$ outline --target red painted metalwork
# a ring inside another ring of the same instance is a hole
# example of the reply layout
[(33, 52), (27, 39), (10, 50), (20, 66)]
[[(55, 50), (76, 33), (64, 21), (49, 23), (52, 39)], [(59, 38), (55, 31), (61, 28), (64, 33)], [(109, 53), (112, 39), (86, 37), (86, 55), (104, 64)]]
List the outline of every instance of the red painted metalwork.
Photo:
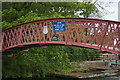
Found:
[[(68, 46), (72, 46), (72, 45), (85, 47), (97, 49), (103, 51), (105, 51), (120, 54), (119, 48), (120, 46), (120, 22), (104, 20), (95, 19), (83, 18), (56, 18), (52, 19), (48, 19), (40, 20), (29, 22), (22, 24), (20, 24), (16, 26), (11, 27), (7, 29), (2, 32), (2, 37), (1, 44), (2, 42), (2, 47), (1, 51), (5, 51), (8, 49), (21, 46), (33, 44), (63, 44)], [(55, 22), (56, 21), (65, 21), (66, 23), (67, 30), (65, 31), (53, 31), (53, 22)], [(58, 41), (52, 41), (52, 37), (54, 34), (58, 34), (59, 36)], [(48, 28), (48, 33), (46, 34), (43, 33), (44, 26), (47, 26)]]

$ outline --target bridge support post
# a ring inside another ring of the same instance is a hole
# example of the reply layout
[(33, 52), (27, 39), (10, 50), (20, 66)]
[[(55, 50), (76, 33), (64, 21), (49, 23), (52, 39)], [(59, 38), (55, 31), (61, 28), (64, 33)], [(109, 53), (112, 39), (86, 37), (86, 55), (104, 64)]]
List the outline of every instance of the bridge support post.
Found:
[(18, 46), (21, 42), (22, 36), (22, 27), (19, 28), (18, 40)]
[(103, 45), (106, 33), (108, 29), (109, 23), (109, 21), (106, 25), (106, 28), (102, 38), (101, 42), (100, 51)]
[(120, 54), (118, 54), (118, 66), (120, 66)]

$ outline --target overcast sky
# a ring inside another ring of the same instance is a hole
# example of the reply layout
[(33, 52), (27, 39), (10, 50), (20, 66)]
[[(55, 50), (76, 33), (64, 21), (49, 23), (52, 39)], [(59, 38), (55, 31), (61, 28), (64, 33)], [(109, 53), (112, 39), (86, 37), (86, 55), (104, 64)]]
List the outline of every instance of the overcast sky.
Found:
[[(110, 20), (118, 21), (118, 3), (120, 0), (97, 0), (101, 2), (106, 2), (100, 6), (103, 6), (107, 12), (106, 13), (104, 17), (103, 15), (103, 19)], [(108, 2), (112, 2), (113, 3), (108, 3)]]
[(118, 2), (114, 2), (111, 4), (109, 4), (109, 7), (105, 7), (105, 9), (109, 12), (102, 18), (109, 20), (113, 20), (118, 21)]

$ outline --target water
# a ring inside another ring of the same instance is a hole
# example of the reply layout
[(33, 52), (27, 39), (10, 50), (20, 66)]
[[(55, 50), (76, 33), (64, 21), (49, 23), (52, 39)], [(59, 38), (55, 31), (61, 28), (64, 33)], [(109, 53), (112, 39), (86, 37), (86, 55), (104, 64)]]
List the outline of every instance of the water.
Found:
[(97, 79), (91, 79), (94, 80), (120, 80), (120, 76), (115, 76), (113, 77), (108, 77)]
[(120, 76), (116, 76), (112, 77), (108, 77), (100, 78), (86, 79), (78, 79), (68, 78), (64, 78), (58, 77), (56, 78), (57, 77), (53, 77), (41, 78), (26, 78), (22, 79), (24, 78), (11, 79), (1, 79), (4, 80), (120, 80)]

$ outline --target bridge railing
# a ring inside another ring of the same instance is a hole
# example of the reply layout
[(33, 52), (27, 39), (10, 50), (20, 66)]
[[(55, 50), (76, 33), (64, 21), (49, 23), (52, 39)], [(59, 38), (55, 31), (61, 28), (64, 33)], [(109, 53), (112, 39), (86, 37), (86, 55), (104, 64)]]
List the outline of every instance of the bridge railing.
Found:
[[(98, 49), (104, 51), (112, 52), (115, 53), (119, 53), (120, 41), (120, 22), (111, 21), (94, 19), (82, 18), (57, 18), (55, 19), (47, 19), (34, 21), (22, 24), (17, 25), (7, 29), (2, 32), (2, 51), (4, 51), (8, 49), (20, 46), (34, 44), (58, 44), (73, 45), (92, 48)], [(54, 22), (65, 22), (66, 26), (65, 25), (66, 29), (63, 31), (55, 31), (54, 28), (55, 25)], [(59, 40), (53, 40), (53, 38), (56, 34), (58, 39)], [(46, 31), (45, 29), (46, 27)]]

